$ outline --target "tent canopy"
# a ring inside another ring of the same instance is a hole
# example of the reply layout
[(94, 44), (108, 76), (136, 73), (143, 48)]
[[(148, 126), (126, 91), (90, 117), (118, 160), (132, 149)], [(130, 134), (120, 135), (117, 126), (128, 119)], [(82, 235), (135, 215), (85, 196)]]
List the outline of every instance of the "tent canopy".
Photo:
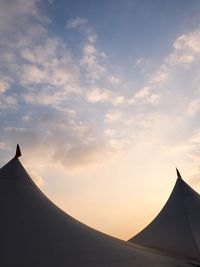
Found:
[(178, 170), (177, 171), (177, 180), (172, 192), (167, 202), (161, 211), (157, 216), (148, 226), (135, 236), (128, 241), (145, 246), (159, 249), (177, 253), (181, 255), (187, 255), (188, 257), (192, 257), (200, 259), (200, 198), (199, 194), (192, 189), (182, 178)]
[(127, 242), (116, 239), (101, 233), (79, 222), (61, 210), (46, 197), (34, 183), (20, 162), (18, 158), (21, 154), (19, 146), (13, 159), (0, 169), (0, 249), (1, 253), (0, 260), (0, 266), (15, 267), (79, 267), (146, 267), (153, 266), (166, 267), (185, 266), (190, 266), (183, 259), (170, 257), (152, 252), (139, 246), (133, 245)]

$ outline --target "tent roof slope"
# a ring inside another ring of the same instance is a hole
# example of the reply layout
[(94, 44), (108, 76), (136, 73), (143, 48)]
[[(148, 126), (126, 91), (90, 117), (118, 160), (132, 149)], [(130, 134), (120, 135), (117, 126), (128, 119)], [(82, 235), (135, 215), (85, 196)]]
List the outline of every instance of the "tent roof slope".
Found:
[(182, 263), (182, 266), (189, 266), (181, 259), (176, 259), (153, 253), (149, 250), (144, 250), (128, 243), (111, 237), (101, 233), (79, 222), (64, 212), (51, 202), (40, 190), (34, 183), (20, 162), (17, 156), (0, 169), (0, 249), (1, 253), (0, 262), (0, 266), (17, 267), (53, 267), (57, 266), (62, 267), (143, 267), (151, 266), (170, 267), (177, 267), (177, 261)]
[(200, 260), (200, 198), (199, 194), (190, 187), (182, 178), (180, 174), (177, 169), (177, 180), (172, 192), (168, 200), (163, 208), (154, 220), (145, 228), (135, 236), (128, 241), (145, 246), (159, 249), (180, 254), (181, 255), (193, 258)]
[(14, 158), (11, 160), (5, 165), (0, 169), (0, 180), (12, 181), (12, 182), (16, 183), (20, 183), (23, 185), (30, 185), (35, 186), (35, 185), (31, 178), (21, 163), (17, 158)]

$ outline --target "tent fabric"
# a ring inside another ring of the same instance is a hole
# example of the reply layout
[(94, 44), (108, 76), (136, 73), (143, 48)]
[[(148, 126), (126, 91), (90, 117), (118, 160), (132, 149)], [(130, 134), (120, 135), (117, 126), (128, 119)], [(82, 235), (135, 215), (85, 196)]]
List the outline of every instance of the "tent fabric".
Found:
[[(79, 222), (61, 210), (46, 197), (35, 184), (16, 156), (13, 159), (0, 169), (0, 266), (7, 267), (108, 267), (147, 267), (151, 266), (168, 267), (178, 267), (176, 266), (188, 267), (195, 266), (193, 264), (200, 264), (196, 261), (189, 261), (183, 257), (176, 257), (144, 247), (120, 240), (101, 233)], [(194, 202), (193, 206), (194, 212), (198, 203)], [(191, 217), (196, 215), (191, 208)], [(193, 229), (198, 228), (198, 225), (193, 224)]]
[(3, 167), (0, 170), (0, 266), (9, 267), (93, 267), (145, 267), (150, 266), (169, 267), (173, 267), (177, 266), (177, 261), (182, 263), (182, 266), (189, 266), (183, 264), (182, 259), (176, 259), (159, 255), (147, 250), (131, 245), (127, 242), (116, 239), (101, 233), (79, 222), (65, 213), (50, 201), (39, 189), (34, 183), (18, 159), (15, 157)]
[(200, 259), (200, 198), (199, 194), (192, 189), (179, 175), (178, 177), (176, 183), (172, 192), (167, 202), (161, 211), (157, 216), (148, 226), (135, 236), (129, 240), (130, 242), (144, 246), (156, 248), (167, 251), (173, 252), (193, 258)]

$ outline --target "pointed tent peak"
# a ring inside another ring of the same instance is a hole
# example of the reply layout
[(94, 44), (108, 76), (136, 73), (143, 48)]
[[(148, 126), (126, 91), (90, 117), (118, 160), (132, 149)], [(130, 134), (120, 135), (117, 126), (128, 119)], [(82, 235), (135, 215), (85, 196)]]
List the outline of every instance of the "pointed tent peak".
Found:
[(176, 168), (177, 178), (183, 179), (182, 178), (182, 177), (178, 169), (179, 168)]
[(22, 157), (22, 155), (19, 144), (17, 144), (16, 151), (16, 155), (15, 153), (14, 159), (16, 159), (20, 157), (21, 155)]
[(0, 169), (0, 181), (4, 180), (4, 181), (6, 180), (18, 182), (25, 185), (35, 185), (33, 181), (19, 160), (17, 160), (21, 155), (21, 153), (19, 145), (17, 145), (16, 152), (15, 156), (6, 164), (2, 167)]

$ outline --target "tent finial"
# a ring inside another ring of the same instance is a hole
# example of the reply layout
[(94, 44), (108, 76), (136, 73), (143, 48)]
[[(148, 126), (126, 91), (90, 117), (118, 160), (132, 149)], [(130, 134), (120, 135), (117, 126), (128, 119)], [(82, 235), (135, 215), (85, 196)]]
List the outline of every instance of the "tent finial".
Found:
[(176, 168), (177, 178), (181, 178), (182, 180), (182, 177), (178, 169), (179, 168)]
[(16, 151), (16, 153), (14, 157), (16, 159), (20, 157), (21, 155), (22, 157), (22, 155), (19, 144), (17, 144)]

